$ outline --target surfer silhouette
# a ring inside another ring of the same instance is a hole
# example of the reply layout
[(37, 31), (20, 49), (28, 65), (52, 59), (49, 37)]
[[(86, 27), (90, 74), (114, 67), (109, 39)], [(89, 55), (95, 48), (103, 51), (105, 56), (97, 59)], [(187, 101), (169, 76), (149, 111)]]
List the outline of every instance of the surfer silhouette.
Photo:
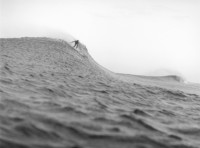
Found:
[(71, 42), (72, 44), (74, 41), (74, 46), (72, 47), (77, 48), (78, 48), (79, 42), (79, 40), (76, 40)]

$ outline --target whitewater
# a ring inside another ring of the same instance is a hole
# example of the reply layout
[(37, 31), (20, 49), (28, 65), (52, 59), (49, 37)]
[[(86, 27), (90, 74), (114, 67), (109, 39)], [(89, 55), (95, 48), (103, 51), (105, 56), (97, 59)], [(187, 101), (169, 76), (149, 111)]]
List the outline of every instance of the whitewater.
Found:
[(186, 83), (180, 76), (172, 76), (152, 77), (115, 73), (99, 65), (90, 55), (85, 45), (80, 44), (79, 48), (75, 49), (67, 42), (63, 40), (41, 37), (26, 37), (22, 38), (0, 38), (0, 147), (3, 148), (200, 148), (200, 84)]

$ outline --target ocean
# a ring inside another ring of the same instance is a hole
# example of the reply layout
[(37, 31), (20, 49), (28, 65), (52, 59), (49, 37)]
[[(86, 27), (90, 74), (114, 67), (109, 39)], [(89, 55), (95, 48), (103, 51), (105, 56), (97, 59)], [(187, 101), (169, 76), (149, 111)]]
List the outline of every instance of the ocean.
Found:
[(115, 73), (99, 65), (90, 55), (87, 48), (82, 44), (75, 50), (70, 44), (63, 40), (40, 37), (25, 37), (23, 38), (4, 38), (0, 39), (0, 148), (200, 148), (200, 84), (185, 83), (183, 79), (177, 76), (167, 76), (153, 77), (132, 75)]

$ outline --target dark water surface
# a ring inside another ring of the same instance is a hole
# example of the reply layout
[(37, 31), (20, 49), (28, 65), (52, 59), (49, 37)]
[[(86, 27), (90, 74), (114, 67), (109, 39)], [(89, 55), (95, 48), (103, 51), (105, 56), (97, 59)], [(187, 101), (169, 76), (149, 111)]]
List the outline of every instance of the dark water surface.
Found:
[(157, 81), (155, 77), (152, 81), (140, 78), (123, 77), (106, 70), (92, 60), (86, 49), (83, 45), (76, 51), (70, 45), (63, 41), (44, 38), (21, 38), (17, 39), (0, 39), (0, 129), (0, 147), (3, 148), (196, 148), (200, 147), (200, 97), (198, 93), (200, 90), (198, 86), (189, 86), (170, 77), (172, 81), (168, 82), (164, 78)]

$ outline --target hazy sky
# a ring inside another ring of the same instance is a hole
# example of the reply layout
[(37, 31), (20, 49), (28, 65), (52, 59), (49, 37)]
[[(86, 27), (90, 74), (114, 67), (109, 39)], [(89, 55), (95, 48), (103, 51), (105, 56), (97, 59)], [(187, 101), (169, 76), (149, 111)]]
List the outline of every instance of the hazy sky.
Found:
[(67, 34), (70, 34), (86, 45), (90, 53), (97, 62), (103, 66), (115, 72), (126, 73), (140, 75), (154, 75), (177, 74), (181, 75), (189, 81), (200, 83), (200, 0), (0, 0), (0, 37), (42, 36), (58, 37), (64, 39), (69, 39)]

